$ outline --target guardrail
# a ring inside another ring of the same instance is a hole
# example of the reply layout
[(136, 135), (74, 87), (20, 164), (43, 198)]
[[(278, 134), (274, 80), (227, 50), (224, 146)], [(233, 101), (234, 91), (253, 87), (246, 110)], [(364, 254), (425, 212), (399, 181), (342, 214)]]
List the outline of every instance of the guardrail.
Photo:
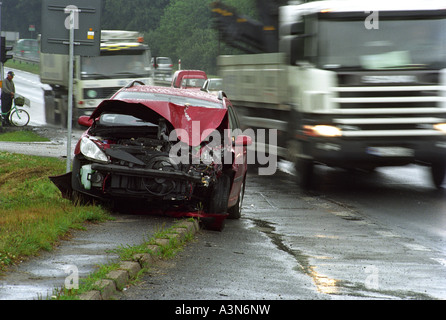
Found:
[(40, 62), (40, 58), (38, 57), (24, 57), (14, 56), (13, 59), (13, 61), (16, 61), (20, 63), (33, 64), (39, 64)]

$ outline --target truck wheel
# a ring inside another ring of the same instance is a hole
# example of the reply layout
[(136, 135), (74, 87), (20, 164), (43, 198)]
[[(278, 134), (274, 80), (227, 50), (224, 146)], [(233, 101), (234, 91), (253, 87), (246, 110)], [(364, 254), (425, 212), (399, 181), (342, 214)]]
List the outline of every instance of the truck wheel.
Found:
[(302, 189), (307, 190), (311, 187), (311, 184), (313, 176), (314, 166), (313, 161), (304, 159), (298, 159), (296, 162), (296, 170), (298, 182), (298, 184)]
[(49, 91), (47, 90), (45, 91), (44, 92), (44, 100), (45, 114), (45, 118), (47, 123), (53, 125), (55, 124), (55, 96), (53, 91)]
[(433, 181), (434, 184), (437, 189), (441, 189), (446, 173), (446, 162), (435, 162), (431, 164), (431, 173)]

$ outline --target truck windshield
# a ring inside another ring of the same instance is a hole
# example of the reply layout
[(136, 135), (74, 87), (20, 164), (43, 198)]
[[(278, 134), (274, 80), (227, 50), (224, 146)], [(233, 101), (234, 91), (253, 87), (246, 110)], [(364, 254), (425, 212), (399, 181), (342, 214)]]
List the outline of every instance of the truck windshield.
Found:
[(81, 70), (81, 75), (82, 79), (119, 79), (124, 78), (147, 77), (151, 76), (150, 58), (148, 52), (136, 54), (121, 54), (117, 53), (113, 55), (103, 55), (96, 57), (82, 57)]
[(319, 37), (318, 44), (318, 66), (327, 69), (339, 69), (343, 68), (376, 70), (407, 69), (440, 69), (446, 67), (446, 19), (388, 20), (378, 19), (375, 28), (367, 27), (365, 21), (355, 21), (325, 20), (320, 22), (318, 33)]

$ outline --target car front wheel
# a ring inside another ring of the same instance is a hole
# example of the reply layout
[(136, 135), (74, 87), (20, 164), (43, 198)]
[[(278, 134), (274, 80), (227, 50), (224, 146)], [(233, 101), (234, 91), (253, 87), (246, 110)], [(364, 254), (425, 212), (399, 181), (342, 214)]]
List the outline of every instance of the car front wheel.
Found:
[(217, 180), (214, 185), (209, 201), (208, 206), (208, 213), (226, 214), (228, 210), (228, 203), (230, 188), (230, 178), (227, 174), (222, 174)]
[(231, 219), (240, 219), (241, 217), (242, 206), (244, 197), (245, 187), (245, 182), (243, 182), (243, 183), (241, 186), (239, 196), (237, 200), (237, 202), (234, 207), (229, 208), (228, 212), (229, 214), (228, 218)]

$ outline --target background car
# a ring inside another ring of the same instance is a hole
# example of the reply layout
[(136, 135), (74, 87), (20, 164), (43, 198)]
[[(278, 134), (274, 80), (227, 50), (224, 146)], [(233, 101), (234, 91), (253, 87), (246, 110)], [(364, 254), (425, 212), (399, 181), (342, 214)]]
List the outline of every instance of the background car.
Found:
[(39, 56), (39, 44), (37, 40), (35, 39), (21, 39), (17, 41), (17, 43), (13, 46), (14, 50), (14, 56), (20, 58), (31, 58), (37, 59)]
[(86, 116), (80, 117), (78, 124), (89, 127), (76, 146), (72, 172), (64, 177), (71, 180), (64, 185), (71, 184), (71, 189), (64, 194), (74, 200), (89, 201), (95, 199), (108, 202), (144, 201), (150, 208), (159, 208), (163, 210), (174, 207), (183, 211), (185, 216), (191, 212), (205, 218), (225, 217), (240, 218), (247, 170), (247, 147), (251, 142), (250, 137), (241, 135), (237, 116), (228, 98), (224, 96), (219, 98), (213, 95), (199, 91), (139, 85), (122, 89), (109, 100), (104, 100), (90, 117)]
[(152, 61), (152, 65), (155, 71), (155, 78), (170, 79), (171, 79), (173, 71), (173, 63), (170, 57), (154, 57), (150, 60)]
[(177, 70), (172, 78), (171, 87), (175, 88), (190, 89), (201, 89), (203, 85), (208, 78), (206, 72), (199, 70)]

